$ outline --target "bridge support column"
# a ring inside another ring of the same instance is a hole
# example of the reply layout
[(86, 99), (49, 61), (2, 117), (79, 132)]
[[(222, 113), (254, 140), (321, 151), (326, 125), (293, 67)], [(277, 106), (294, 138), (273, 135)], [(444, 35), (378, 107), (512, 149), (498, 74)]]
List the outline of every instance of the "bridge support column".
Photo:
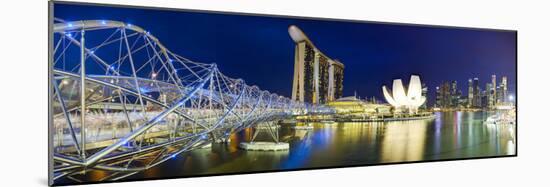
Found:
[[(279, 132), (278, 134), (279, 127), (276, 123), (272, 121), (273, 122), (266, 122), (258, 124), (255, 128), (255, 131), (252, 138), (250, 142), (243, 142), (239, 144), (239, 148), (246, 150), (255, 151), (283, 151), (289, 149), (289, 143), (279, 141)], [(265, 132), (271, 136), (273, 142), (262, 141), (254, 142), (259, 133)]]
[(84, 160), (86, 159), (86, 126), (85, 122), (86, 116), (86, 87), (85, 83), (86, 79), (86, 71), (85, 67), (86, 67), (85, 61), (86, 57), (85, 50), (85, 31), (81, 29), (80, 48), (80, 59), (81, 63), (80, 72), (80, 104), (81, 108), (80, 115), (80, 120), (81, 148), (82, 148), (81, 155), (81, 159)]

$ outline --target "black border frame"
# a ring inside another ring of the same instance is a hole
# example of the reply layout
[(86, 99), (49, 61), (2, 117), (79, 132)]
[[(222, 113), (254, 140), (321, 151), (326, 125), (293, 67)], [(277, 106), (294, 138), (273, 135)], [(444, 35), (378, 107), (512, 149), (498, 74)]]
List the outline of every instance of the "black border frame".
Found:
[[(197, 178), (201, 177), (224, 176), (251, 174), (257, 174), (279, 172), (306, 171), (311, 170), (332, 169), (373, 166), (399, 165), (406, 164), (426, 163), (451, 161), (474, 160), (496, 158), (501, 158), (518, 157), (518, 123), (519, 119), (518, 110), (518, 93), (519, 88), (518, 75), (518, 30), (458, 26), (406, 23), (362, 20), (331, 18), (313, 17), (302, 16), (280, 15), (253, 13), (208, 10), (194, 9), (176, 8), (145, 6), (81, 2), (49, 0), (48, 5), (48, 76), (47, 80), (48, 90), (48, 186), (60, 186), (98, 184), (102, 184), (126, 182), (148, 181), (172, 179)], [(297, 168), (282, 170), (271, 170), (257, 171), (235, 172), (212, 174), (205, 174), (188, 176), (168, 177), (159, 177), (139, 179), (123, 179), (115, 181), (89, 181), (80, 183), (68, 184), (53, 184), (53, 145), (53, 137), (49, 135), (52, 133), (53, 121), (52, 115), (53, 109), (52, 103), (53, 91), (51, 83), (53, 76), (53, 54), (53, 37), (54, 8), (55, 4), (113, 7), (118, 8), (129, 8), (151, 10), (173, 11), (193, 13), (205, 13), (230, 15), (253, 16), (298, 19), (345, 22), (360, 23), (368, 23), (392, 25), (440, 28), (449, 28), (471, 30), (479, 30), (503, 32), (511, 32), (515, 33), (515, 44), (516, 48), (515, 53), (515, 81), (516, 85), (515, 90), (516, 123), (515, 128), (515, 154), (511, 155), (505, 155), (481, 157), (458, 158), (415, 161), (392, 162), (372, 164), (357, 164), (341, 166)]]

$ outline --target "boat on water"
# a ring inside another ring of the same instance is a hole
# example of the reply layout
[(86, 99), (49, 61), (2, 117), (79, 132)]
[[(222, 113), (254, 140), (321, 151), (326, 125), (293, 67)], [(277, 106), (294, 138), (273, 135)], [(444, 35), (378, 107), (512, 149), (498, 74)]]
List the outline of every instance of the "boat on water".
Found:
[(497, 112), (494, 114), (489, 116), (484, 122), (489, 128), (507, 130), (511, 138), (512, 137), (513, 137), (513, 141), (515, 141), (516, 117), (516, 112), (515, 108), (507, 108), (503, 109), (501, 108), (497, 108)]
[(486, 124), (491, 125), (515, 125), (516, 123), (516, 114), (515, 109), (508, 109), (509, 108), (502, 110), (502, 109), (497, 111), (496, 114), (490, 115), (485, 121)]
[(489, 125), (515, 125), (515, 119), (513, 119), (506, 117), (502, 117), (502, 115), (495, 114), (490, 116), (486, 119), (485, 123)]

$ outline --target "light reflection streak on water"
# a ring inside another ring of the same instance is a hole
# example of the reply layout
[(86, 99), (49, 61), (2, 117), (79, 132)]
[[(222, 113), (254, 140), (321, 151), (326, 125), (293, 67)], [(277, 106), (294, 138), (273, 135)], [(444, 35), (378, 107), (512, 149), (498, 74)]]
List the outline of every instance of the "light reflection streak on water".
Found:
[(474, 113), (470, 112), (466, 112), (467, 117), (468, 133), (468, 142), (474, 142), (474, 136), (475, 138), (474, 131)]
[(296, 145), (292, 147), (293, 150), (297, 150), (291, 153), (292, 155), (288, 159), (286, 162), (281, 163), (281, 168), (284, 169), (290, 169), (302, 166), (303, 165), (308, 161), (309, 156), (311, 153), (311, 143), (310, 134), (310, 130), (296, 130), (295, 132), (297, 137), (299, 138), (298, 143), (296, 143)]
[(442, 125), (441, 114), (442, 113), (439, 112), (435, 113), (435, 117), (434, 122), (435, 120), (435, 134), (434, 147), (435, 152), (440, 152), (441, 142), (441, 131)]
[(461, 141), (462, 136), (461, 131), (462, 133), (462, 113), (461, 111), (457, 111), (456, 113), (455, 111), (455, 118), (456, 124), (455, 124), (457, 128), (456, 131), (457, 136), (456, 144), (457, 142), (457, 147), (461, 147), (462, 139)]
[[(211, 150), (202, 150), (185, 155), (191, 155), (186, 162), (182, 162), (187, 156), (180, 156), (160, 166), (153, 172), (145, 172), (141, 175), (136, 175), (135, 178), (161, 176), (193, 176), (199, 174), (211, 174), (274, 170), (353, 165), (365, 165), (412, 161), (465, 158), (470, 157), (481, 157), (514, 154), (515, 150), (514, 142), (510, 140), (509, 128), (497, 130), (504, 127), (497, 127), (483, 124), (482, 122), (487, 115), (480, 112), (436, 112), (435, 119), (400, 122), (315, 124), (312, 130), (295, 130), (287, 126), (281, 125), (280, 137), (288, 137), (283, 141), (290, 142), (291, 150), (286, 152), (249, 152), (236, 148), (239, 142), (250, 138), (252, 131), (246, 130), (232, 137), (232, 143), (225, 145), (213, 146)], [(201, 159), (197, 157), (203, 157), (209, 159)]]

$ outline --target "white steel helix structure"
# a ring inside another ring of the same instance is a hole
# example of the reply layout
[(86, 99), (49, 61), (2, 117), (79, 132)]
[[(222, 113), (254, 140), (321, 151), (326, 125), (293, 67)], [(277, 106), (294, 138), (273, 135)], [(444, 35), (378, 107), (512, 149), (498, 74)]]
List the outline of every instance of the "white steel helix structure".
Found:
[(53, 26), (53, 54), (50, 58), (53, 70), (51, 84), (53, 90), (51, 106), (53, 115), (53, 123), (50, 128), (53, 144), (53, 179), (58, 180), (62, 178), (77, 181), (83, 181), (87, 172), (101, 171), (104, 177), (94, 180), (119, 180), (158, 165), (180, 154), (216, 141), (224, 141), (232, 134), (260, 122), (280, 119), (293, 115), (322, 110), (246, 84), (244, 80), (231, 78), (219, 71), (216, 65), (191, 61), (170, 51), (157, 38), (138, 26), (116, 21), (98, 20), (73, 21), (69, 22), (57, 19)]

